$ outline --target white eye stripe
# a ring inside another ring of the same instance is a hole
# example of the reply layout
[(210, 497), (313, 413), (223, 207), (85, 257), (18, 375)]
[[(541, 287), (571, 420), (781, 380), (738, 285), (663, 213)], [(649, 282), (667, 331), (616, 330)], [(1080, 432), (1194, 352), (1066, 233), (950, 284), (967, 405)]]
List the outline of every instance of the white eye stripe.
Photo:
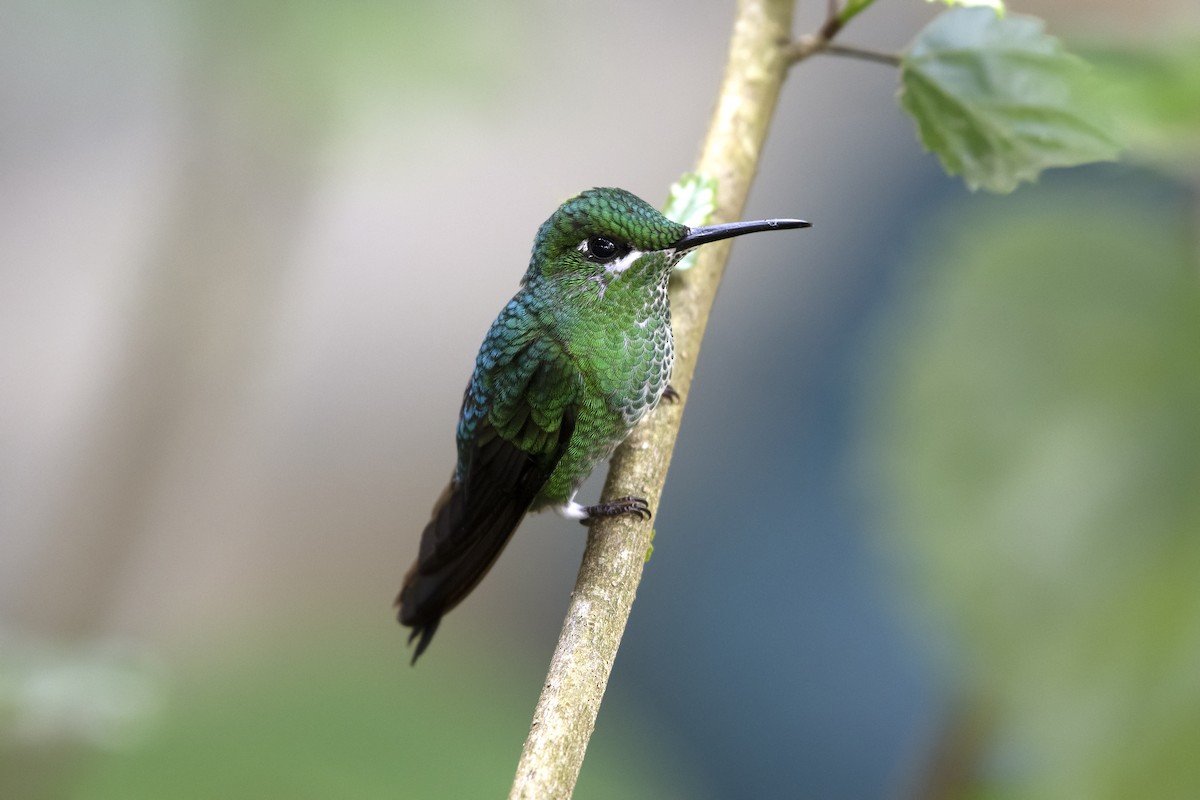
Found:
[(605, 271), (613, 275), (618, 275), (624, 271), (638, 260), (645, 252), (637, 250), (631, 250), (621, 257), (605, 265)]
[[(605, 272), (612, 276), (618, 275), (624, 271), (646, 252), (638, 250), (631, 249), (622, 256), (604, 264), (605, 268)], [(589, 247), (589, 240), (583, 240), (575, 249), (586, 256), (592, 257), (591, 251)]]

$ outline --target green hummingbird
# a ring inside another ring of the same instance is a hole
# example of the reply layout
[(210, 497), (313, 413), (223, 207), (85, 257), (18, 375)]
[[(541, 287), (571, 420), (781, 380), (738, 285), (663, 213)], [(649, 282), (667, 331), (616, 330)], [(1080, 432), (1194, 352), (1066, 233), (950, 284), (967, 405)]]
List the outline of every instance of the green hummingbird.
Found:
[(621, 188), (595, 188), (564, 202), (539, 229), (520, 289), (494, 320), (480, 349), (464, 398), (457, 427), (457, 464), (451, 480), (434, 507), (421, 538), (418, 557), (407, 574), (396, 601), (399, 622), (413, 629), (408, 643), (418, 639), (412, 663), (427, 649), (443, 615), (459, 604), (487, 573), (527, 512), (553, 507), (564, 517), (585, 523), (598, 518), (629, 514), (648, 519), (652, 513), (645, 499), (629, 496), (585, 507), (574, 500), (579, 486), (668, 392), (674, 356), (668, 289), (672, 268), (688, 250), (706, 243), (753, 232), (808, 227), (808, 222), (792, 219), (761, 220), (690, 228), (667, 218), (649, 204)]

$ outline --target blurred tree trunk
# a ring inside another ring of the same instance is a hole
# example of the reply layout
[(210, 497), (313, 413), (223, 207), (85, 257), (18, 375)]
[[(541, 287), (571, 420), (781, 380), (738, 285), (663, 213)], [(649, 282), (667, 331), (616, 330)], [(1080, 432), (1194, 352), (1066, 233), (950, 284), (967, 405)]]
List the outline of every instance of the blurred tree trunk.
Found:
[[(262, 87), (241, 83), (257, 46), (214, 11), (197, 13), (194, 45), (177, 104), (186, 117), (179, 123), (177, 192), (154, 253), (144, 264), (137, 292), (130, 300), (120, 360), (93, 413), (50, 526), (41, 563), (28, 574), (55, 576), (51, 582), (29, 580), (17, 590), (19, 604), (9, 621), (13, 628), (69, 644), (103, 636), (122, 591), (130, 561), (147, 536), (147, 513), (161, 487), (160, 477), (188, 425), (224, 412), (250, 379), (299, 227), (303, 224), (323, 117), (310, 107), (279, 120)], [(53, 747), (39, 741), (0, 749), (0, 797), (33, 800), (69, 796), (73, 780), (72, 766), (84, 752), (68, 731)]]

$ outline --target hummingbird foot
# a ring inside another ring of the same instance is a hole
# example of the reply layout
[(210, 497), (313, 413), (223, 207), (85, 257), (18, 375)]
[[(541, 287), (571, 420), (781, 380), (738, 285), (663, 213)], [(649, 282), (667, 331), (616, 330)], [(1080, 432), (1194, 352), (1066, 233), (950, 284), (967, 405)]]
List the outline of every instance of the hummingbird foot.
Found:
[(626, 515), (634, 515), (643, 520), (651, 519), (652, 513), (646, 500), (638, 497), (628, 496), (582, 508), (587, 515), (580, 519), (581, 524), (586, 525), (595, 519)]
[(682, 398), (678, 391), (668, 384), (661, 396), (661, 401), (674, 403), (678, 401)]

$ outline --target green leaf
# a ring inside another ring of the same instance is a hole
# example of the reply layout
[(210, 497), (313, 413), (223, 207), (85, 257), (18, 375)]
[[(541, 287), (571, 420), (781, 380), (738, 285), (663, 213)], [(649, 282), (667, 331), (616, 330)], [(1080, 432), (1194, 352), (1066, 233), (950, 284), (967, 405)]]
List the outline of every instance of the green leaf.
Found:
[(865, 9), (873, 4), (874, 0), (848, 0), (846, 4), (838, 14), (838, 19), (842, 27), (843, 26)]
[[(710, 220), (716, 206), (716, 195), (717, 181), (710, 176), (699, 173), (684, 173), (670, 188), (668, 199), (663, 212), (665, 216), (673, 221), (681, 223), (691, 228), (707, 224)], [(694, 251), (685, 256), (675, 267), (676, 272), (688, 269), (695, 264), (696, 254)]]
[(977, 7), (984, 7), (991, 8), (998, 16), (1004, 14), (1006, 9), (1002, 0), (925, 0), (930, 3), (941, 2), (948, 6)]
[(964, 8), (945, 12), (924, 28), (902, 59), (899, 104), (915, 119), (923, 146), (938, 156), (948, 174), (961, 174), (969, 188), (1009, 193), (1023, 181), (1035, 181), (1043, 169), (1115, 159), (1120, 149), (1106, 115), (1086, 100), (1096, 95), (1088, 90), (1090, 75), (1087, 63), (1064, 50), (1057, 39), (1044, 33), (1040, 19), (1021, 15), (999, 16), (984, 8)]

